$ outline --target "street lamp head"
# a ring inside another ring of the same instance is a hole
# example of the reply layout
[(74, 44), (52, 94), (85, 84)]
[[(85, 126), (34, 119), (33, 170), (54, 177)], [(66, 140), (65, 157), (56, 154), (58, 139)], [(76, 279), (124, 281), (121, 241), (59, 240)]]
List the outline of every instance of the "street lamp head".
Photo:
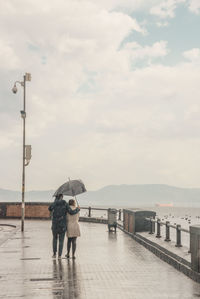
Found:
[(15, 95), (17, 92), (17, 90), (16, 83), (12, 89), (12, 91)]
[(26, 112), (22, 110), (21, 112), (20, 110), (21, 116), (24, 120), (26, 117)]

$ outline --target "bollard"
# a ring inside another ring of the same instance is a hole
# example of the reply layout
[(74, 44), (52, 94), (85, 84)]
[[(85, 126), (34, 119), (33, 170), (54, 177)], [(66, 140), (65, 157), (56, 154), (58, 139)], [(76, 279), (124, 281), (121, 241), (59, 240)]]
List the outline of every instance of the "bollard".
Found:
[(171, 241), (170, 236), (170, 225), (169, 227), (170, 222), (168, 221), (166, 221), (166, 236), (165, 241), (167, 242)]
[(176, 228), (176, 245), (174, 246), (178, 247), (182, 247), (181, 240), (181, 225), (177, 225)]
[(150, 230), (149, 234), (154, 234), (154, 222), (151, 220), (153, 219), (151, 216), (150, 221)]
[(91, 207), (88, 208), (89, 212), (88, 217), (91, 217)]
[(188, 254), (189, 253), (191, 253), (192, 243), (191, 233), (190, 233), (189, 246)]
[(121, 209), (119, 209), (119, 213), (118, 220), (121, 221)]
[(161, 219), (157, 219), (157, 233), (156, 238), (161, 238), (160, 227), (161, 227), (160, 220)]
[(191, 253), (191, 235), (190, 237), (189, 248), (188, 253)]

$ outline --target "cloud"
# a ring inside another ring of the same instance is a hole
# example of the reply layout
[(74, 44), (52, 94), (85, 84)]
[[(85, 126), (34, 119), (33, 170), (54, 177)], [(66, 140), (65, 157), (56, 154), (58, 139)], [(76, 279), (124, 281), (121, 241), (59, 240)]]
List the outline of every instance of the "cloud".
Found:
[(196, 14), (199, 14), (200, 12), (200, 4), (199, 0), (190, 0), (189, 3), (189, 7), (190, 11)]
[(183, 55), (184, 57), (192, 62), (196, 63), (200, 63), (200, 50), (199, 48), (195, 48), (184, 52)]
[[(156, 7), (160, 1), (50, 1), (23, 1), (16, 3), (8, 0), (5, 5), (1, 1), (0, 52), (0, 77), (2, 84), (0, 92), (0, 133), (2, 137), (0, 142), (1, 168), (1, 187), (18, 188), (21, 163), (22, 124), (19, 112), (22, 108), (23, 90), (20, 86), (17, 94), (13, 95), (10, 91), (14, 82), (22, 79), (25, 72), (32, 73), (32, 81), (27, 83), (26, 89), (27, 107), (26, 131), (27, 143), (32, 145), (33, 157), (27, 169), (27, 189), (42, 189), (55, 188), (69, 176), (75, 178), (82, 178), (89, 188), (97, 188), (110, 183), (172, 182), (176, 184), (195, 184), (198, 180), (191, 176), (181, 176), (184, 166), (195, 165), (195, 157), (198, 161), (198, 152), (187, 144), (191, 141), (198, 146), (199, 139), (199, 64), (193, 62), (198, 60), (198, 49), (191, 49), (183, 54), (188, 60), (170, 67), (158, 63), (157, 58), (163, 58), (170, 53), (170, 46), (166, 40), (157, 40), (146, 46), (143, 39), (146, 29), (138, 21), (128, 14), (132, 11), (147, 11), (152, 7)], [(168, 0), (165, 7), (159, 6), (162, 15), (172, 16), (178, 2)], [(133, 37), (140, 36), (142, 42), (126, 41), (131, 32)], [(179, 154), (182, 148), (186, 149), (186, 154)], [(142, 67), (137, 67), (138, 62), (142, 62)]]
[(149, 1), (143, 0), (133, 0), (135, 1), (129, 0), (104, 0), (100, 1), (96, 0), (89, 0), (88, 2), (92, 3), (99, 7), (105, 9), (109, 11), (113, 10), (117, 11), (122, 11), (128, 13), (128, 14), (137, 11), (143, 11), (141, 12), (147, 11), (150, 9), (149, 8), (156, 4), (157, 4), (161, 1), (159, 0), (147, 0)]
[(153, 15), (155, 15), (162, 19), (169, 18), (174, 18), (175, 16), (175, 11), (177, 7), (180, 3), (184, 3), (186, 1), (184, 0), (165, 0), (167, 1), (162, 1), (158, 4), (154, 6), (150, 9), (150, 13)]
[[(196, 14), (199, 14), (200, 12), (200, 4), (199, 0), (161, 0), (154, 4), (152, 2), (151, 5), (149, 8), (150, 14), (154, 15), (160, 18), (160, 19), (173, 18), (175, 17), (175, 11), (181, 3), (188, 7), (190, 11)], [(159, 27), (169, 25), (165, 22), (163, 23), (159, 22), (157, 23)]]
[(126, 44), (123, 49), (124, 51), (128, 52), (131, 57), (132, 60), (135, 61), (138, 59), (144, 59), (146, 58), (151, 60), (152, 59), (165, 56), (167, 55), (169, 51), (167, 48), (167, 42), (165, 41), (160, 41), (155, 43), (151, 46), (147, 46), (143, 47), (137, 43), (135, 42), (131, 42)]
[(169, 23), (167, 22), (158, 22), (155, 24), (159, 27), (165, 27), (169, 26)]
[(18, 69), (21, 65), (20, 66), (20, 61), (17, 56), (13, 49), (13, 43), (0, 39), (0, 67), (3, 69), (9, 70), (13, 70)]

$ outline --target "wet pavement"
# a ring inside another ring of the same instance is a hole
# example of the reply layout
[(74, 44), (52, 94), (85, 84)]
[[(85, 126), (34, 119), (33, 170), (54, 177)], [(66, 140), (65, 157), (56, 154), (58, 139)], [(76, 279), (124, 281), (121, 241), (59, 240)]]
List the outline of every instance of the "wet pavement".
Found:
[[(77, 257), (74, 261), (70, 259), (53, 260), (51, 247), (52, 237), (50, 228), (51, 224), (50, 221), (27, 220), (25, 223), (25, 233), (21, 233), (20, 229), (8, 228), (4, 227), (0, 232), (0, 298), (37, 298), (62, 299), (60, 298), (98, 299), (127, 298), (131, 299), (158, 298), (200, 298), (200, 284), (196, 283), (174, 268), (161, 260), (126, 234), (119, 230), (115, 233), (108, 233), (107, 226), (102, 224), (86, 223), (80, 223), (82, 236), (77, 240)], [(0, 223), (20, 224), (19, 221), (9, 220), (0, 220)], [(66, 251), (66, 241), (63, 256)]]
[(142, 233), (138, 233), (138, 234), (156, 244), (166, 249), (174, 254), (191, 263), (191, 254), (189, 251), (189, 246), (182, 245), (182, 247), (176, 247), (176, 243), (173, 239), (169, 242), (163, 241), (165, 240), (165, 236), (163, 234), (161, 238), (156, 238), (156, 234), (150, 234), (147, 232), (140, 232)]

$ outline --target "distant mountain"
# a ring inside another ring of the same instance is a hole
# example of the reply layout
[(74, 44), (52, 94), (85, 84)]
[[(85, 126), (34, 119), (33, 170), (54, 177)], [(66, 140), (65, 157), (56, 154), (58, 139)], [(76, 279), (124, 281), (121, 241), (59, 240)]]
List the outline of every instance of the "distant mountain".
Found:
[(183, 206), (187, 207), (198, 206), (200, 207), (200, 188), (195, 188), (191, 189), (187, 188), (180, 188), (166, 185), (154, 184), (147, 184), (145, 185), (113, 185), (107, 186), (97, 191), (91, 191), (81, 195), (81, 200), (83, 203), (85, 199), (91, 206), (95, 199), (95, 204), (100, 205), (112, 205), (125, 207), (146, 206), (154, 206), (158, 203), (171, 203), (175, 206)]
[[(49, 190), (45, 191), (28, 191), (25, 193), (25, 197), (28, 202), (34, 201), (35, 202), (42, 202), (51, 201), (53, 200), (52, 197), (55, 190)], [(4, 202), (2, 201), (9, 202), (16, 202), (21, 201), (21, 192), (19, 191), (15, 191), (3, 189), (0, 189), (0, 202)]]
[[(77, 196), (80, 205), (103, 206), (117, 206), (124, 207), (147, 206), (154, 206), (158, 203), (171, 203), (175, 206), (196, 207), (200, 207), (200, 188), (180, 188), (166, 185), (154, 184), (146, 184), (144, 185), (110, 185), (96, 191), (89, 191), (83, 194)], [(39, 202), (37, 201), (46, 202), (50, 202), (53, 200), (52, 196), (55, 190), (48, 190), (46, 191), (27, 191), (25, 197), (27, 202)], [(8, 190), (0, 189), (0, 201), (21, 201), (21, 192), (17, 191)], [(65, 197), (66, 201), (69, 197)]]

